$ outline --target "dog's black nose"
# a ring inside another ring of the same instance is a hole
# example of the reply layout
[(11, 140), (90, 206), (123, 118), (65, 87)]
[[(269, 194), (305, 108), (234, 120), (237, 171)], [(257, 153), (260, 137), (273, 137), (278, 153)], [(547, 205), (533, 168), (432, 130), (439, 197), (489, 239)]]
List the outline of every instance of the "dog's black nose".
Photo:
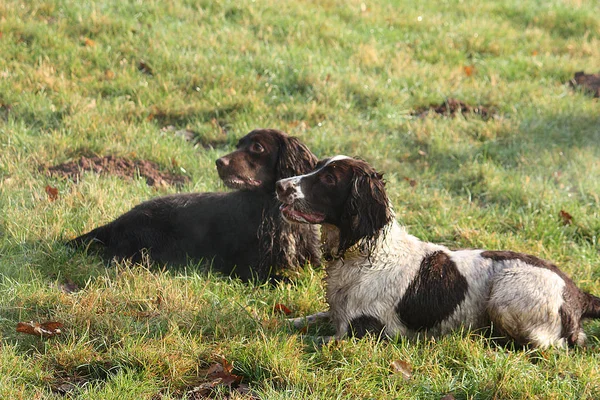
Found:
[(216, 159), (216, 163), (215, 161), (217, 167), (220, 168), (227, 166), (229, 162), (229, 160), (224, 157), (223, 157)]

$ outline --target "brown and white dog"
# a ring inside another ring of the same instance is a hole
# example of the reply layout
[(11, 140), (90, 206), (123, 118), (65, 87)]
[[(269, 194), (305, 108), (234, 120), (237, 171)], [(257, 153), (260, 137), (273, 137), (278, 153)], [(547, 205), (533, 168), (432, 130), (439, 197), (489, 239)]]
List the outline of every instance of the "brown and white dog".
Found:
[(583, 345), (586, 337), (582, 327), (582, 318), (600, 318), (600, 298), (583, 292), (561, 271), (553, 264), (530, 255), (506, 251), (462, 250), (452, 251), (443, 246), (422, 241), (408, 234), (397, 222), (385, 191), (383, 177), (364, 161), (344, 156), (337, 156), (320, 162), (312, 173), (280, 180), (277, 184), (277, 196), (283, 204), (281, 210), (287, 221), (322, 225), (323, 251), (326, 261), (326, 297), (330, 311), (292, 320), (296, 326), (329, 317), (335, 326), (337, 340), (348, 334), (360, 337), (368, 332), (383, 333), (388, 337), (426, 335), (442, 335), (461, 327), (476, 329), (493, 325), (495, 330), (518, 343), (542, 348), (550, 346)]

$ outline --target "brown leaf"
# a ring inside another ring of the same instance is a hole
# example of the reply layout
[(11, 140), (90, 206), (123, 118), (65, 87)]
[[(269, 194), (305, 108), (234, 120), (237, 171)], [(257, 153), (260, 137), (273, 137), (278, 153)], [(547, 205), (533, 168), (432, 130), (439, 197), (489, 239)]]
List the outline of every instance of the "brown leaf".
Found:
[(568, 225), (572, 224), (572, 216), (567, 212), (563, 210), (560, 210), (559, 215), (563, 224), (564, 225)]
[(209, 383), (210, 387), (214, 387), (218, 385), (222, 385), (231, 386), (232, 384), (236, 384), (240, 382), (242, 378), (241, 377), (231, 373), (233, 369), (233, 364), (229, 363), (223, 358), (220, 363), (214, 363), (205, 371), (206, 377), (210, 382)]
[(105, 79), (109, 80), (113, 80), (115, 77), (115, 73), (111, 70), (106, 70), (104, 74)]
[(537, 50), (533, 50), (532, 53), (533, 56), (537, 56), (538, 55), (538, 51)]
[(277, 303), (279, 304), (275, 304), (274, 309), (275, 312), (279, 312), (284, 314), (286, 315), (290, 315), (292, 312), (289, 308), (284, 305), (285, 304)]
[(150, 75), (154, 75), (153, 71), (150, 65), (148, 64), (143, 60), (141, 60), (138, 64), (138, 70), (142, 72), (143, 73)]
[(475, 67), (472, 65), (468, 66), (464, 66), (463, 69), (466, 76), (470, 77), (474, 74), (475, 70)]
[(87, 47), (94, 47), (96, 45), (95, 41), (91, 39), (86, 37), (85, 39), (84, 37), (84, 45)]
[(413, 187), (417, 186), (417, 181), (408, 177), (404, 177), (404, 180), (408, 182), (409, 183), (411, 187)]
[(448, 394), (444, 396), (439, 400), (455, 400), (455, 398), (452, 394)]
[(61, 328), (63, 327), (63, 323), (50, 321), (42, 323), (36, 323), (32, 321), (28, 322), (19, 322), (17, 325), (16, 331), (22, 333), (44, 337), (52, 337), (62, 333)]
[(50, 201), (55, 201), (58, 197), (59, 192), (58, 189), (49, 185), (48, 184), (45, 188), (45, 192), (46, 192)]
[(392, 373), (397, 374), (398, 374), (403, 377), (407, 381), (411, 379), (412, 375), (412, 368), (410, 364), (408, 362), (400, 360), (396, 360), (392, 362), (391, 361), (390, 367), (392, 371)]

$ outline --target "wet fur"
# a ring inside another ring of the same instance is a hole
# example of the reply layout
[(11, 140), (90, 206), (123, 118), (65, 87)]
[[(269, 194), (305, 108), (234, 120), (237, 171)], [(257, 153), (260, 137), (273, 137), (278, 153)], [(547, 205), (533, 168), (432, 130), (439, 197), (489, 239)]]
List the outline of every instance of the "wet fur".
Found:
[(146, 252), (152, 260), (162, 263), (185, 264), (190, 260), (212, 262), (212, 269), (228, 274), (233, 274), (245, 280), (253, 278), (265, 281), (276, 270), (293, 268), (306, 263), (318, 264), (320, 260), (317, 227), (286, 224), (282, 219), (278, 209), (280, 204), (275, 197), (275, 182), (283, 177), (300, 174), (311, 170), (316, 164), (316, 158), (300, 141), (279, 131), (270, 129), (259, 129), (251, 132), (240, 140), (237, 150), (217, 160), (218, 174), (227, 186), (240, 189), (230, 192), (176, 194), (153, 199), (140, 204), (111, 222), (74, 239), (68, 244), (78, 247), (91, 245), (99, 249), (102, 255), (108, 259), (130, 259), (138, 262)]

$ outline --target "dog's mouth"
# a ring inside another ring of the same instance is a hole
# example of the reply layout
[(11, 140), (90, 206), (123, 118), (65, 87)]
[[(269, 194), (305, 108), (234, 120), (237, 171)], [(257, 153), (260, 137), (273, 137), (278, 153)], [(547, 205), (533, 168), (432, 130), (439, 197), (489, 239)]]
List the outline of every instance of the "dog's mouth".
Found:
[(258, 187), (262, 185), (262, 181), (256, 179), (238, 176), (230, 177), (223, 180), (224, 184), (229, 188), (234, 189), (247, 189), (254, 188)]
[(282, 204), (280, 207), (283, 216), (287, 221), (299, 223), (312, 224), (318, 224), (322, 223), (325, 219), (325, 215), (321, 213), (315, 212), (310, 212), (295, 210), (291, 204)]

